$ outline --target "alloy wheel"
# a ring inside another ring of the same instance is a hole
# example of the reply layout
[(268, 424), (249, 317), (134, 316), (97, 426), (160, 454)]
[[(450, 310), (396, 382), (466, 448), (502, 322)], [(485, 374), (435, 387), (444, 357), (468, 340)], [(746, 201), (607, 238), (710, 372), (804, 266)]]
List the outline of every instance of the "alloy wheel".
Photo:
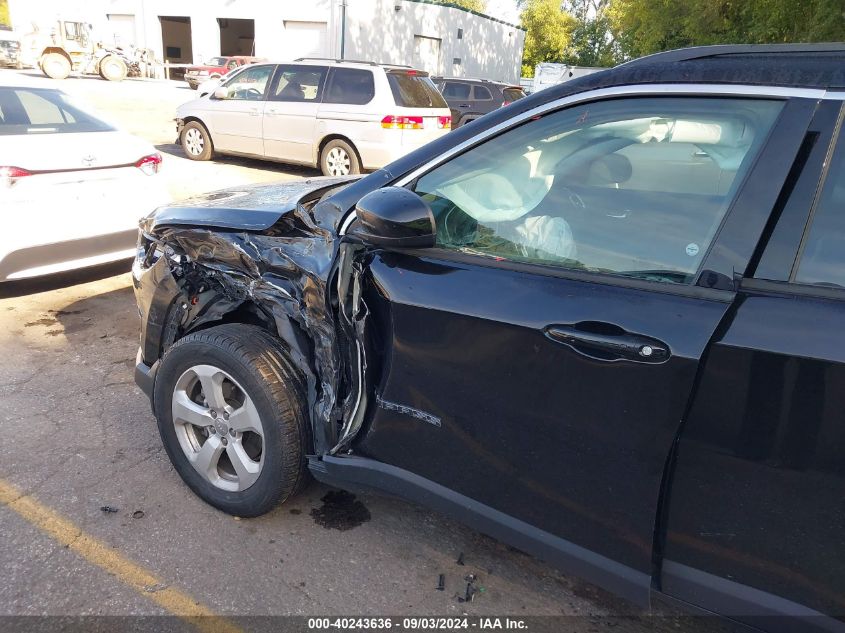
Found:
[(261, 472), (264, 456), (264, 431), (259, 414), (250, 396), (227, 372), (210, 365), (196, 365), (185, 371), (176, 383), (172, 399), (172, 418), (177, 438), (186, 457), (196, 471), (207, 481), (216, 487), (231, 492), (243, 491), (255, 483)]

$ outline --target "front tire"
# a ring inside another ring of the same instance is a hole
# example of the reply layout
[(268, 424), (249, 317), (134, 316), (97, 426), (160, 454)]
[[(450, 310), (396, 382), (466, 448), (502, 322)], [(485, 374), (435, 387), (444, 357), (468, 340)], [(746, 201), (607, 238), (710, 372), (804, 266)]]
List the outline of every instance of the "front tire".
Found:
[(252, 517), (264, 514), (296, 493), (308, 480), (305, 457), (309, 441), (303, 382), (289, 361), (281, 342), (263, 329), (250, 325), (226, 324), (191, 334), (176, 342), (163, 356), (156, 378), (154, 393), (155, 413), (161, 438), (175, 469), (190, 488), (210, 505), (235, 516)]
[(341, 176), (361, 174), (361, 167), (357, 153), (349, 143), (340, 139), (335, 139), (325, 144), (320, 155), (320, 166), (322, 174), (326, 176)]
[(107, 55), (101, 59), (99, 66), (99, 73), (102, 78), (111, 81), (121, 81), (126, 78), (128, 71), (126, 64), (122, 59), (114, 55)]
[(211, 159), (213, 154), (213, 146), (211, 138), (206, 128), (200, 123), (196, 121), (191, 121), (184, 126), (181, 136), (181, 142), (184, 153), (191, 160), (203, 161)]
[(49, 53), (43, 56), (40, 63), (42, 71), (46, 76), (55, 79), (64, 79), (68, 77), (71, 71), (71, 63), (64, 55), (57, 53)]

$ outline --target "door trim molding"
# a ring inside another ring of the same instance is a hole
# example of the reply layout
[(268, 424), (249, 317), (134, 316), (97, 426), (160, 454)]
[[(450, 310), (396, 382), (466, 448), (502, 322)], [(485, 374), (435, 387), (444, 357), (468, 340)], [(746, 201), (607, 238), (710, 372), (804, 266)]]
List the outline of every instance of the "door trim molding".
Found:
[(835, 633), (845, 633), (845, 623), (830, 616), (782, 597), (670, 560), (664, 560), (662, 565), (661, 590), (666, 595), (772, 633), (790, 633), (796, 631)]
[(566, 572), (580, 577), (644, 607), (649, 605), (651, 590), (651, 576), (549, 533), (416, 474), (389, 464), (358, 456), (325, 456), (309, 456), (309, 470), (316, 479), (326, 484), (349, 490), (383, 492), (432, 508), (469, 526), (548, 562)]

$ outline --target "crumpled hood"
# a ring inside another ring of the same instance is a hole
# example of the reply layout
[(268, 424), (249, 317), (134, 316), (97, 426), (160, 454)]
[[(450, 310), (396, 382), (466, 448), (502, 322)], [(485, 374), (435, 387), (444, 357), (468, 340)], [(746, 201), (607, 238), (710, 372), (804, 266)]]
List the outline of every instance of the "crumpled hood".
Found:
[(320, 193), (357, 180), (359, 176), (341, 177), (317, 177), (295, 181), (232, 187), (200, 195), (159, 208), (141, 222), (142, 230), (153, 233), (160, 228), (171, 226), (209, 227), (245, 231), (262, 231), (271, 227), (286, 213), (293, 211), (299, 203)]

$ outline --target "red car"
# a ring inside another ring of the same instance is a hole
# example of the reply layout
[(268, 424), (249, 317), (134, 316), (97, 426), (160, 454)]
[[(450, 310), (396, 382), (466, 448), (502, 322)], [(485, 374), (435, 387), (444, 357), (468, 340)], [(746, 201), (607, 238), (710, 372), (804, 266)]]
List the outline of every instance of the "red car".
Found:
[(209, 79), (218, 78), (224, 75), (230, 71), (243, 65), (254, 63), (261, 60), (257, 57), (241, 56), (220, 56), (209, 59), (207, 63), (203, 65), (197, 65), (188, 67), (185, 74), (185, 79), (192, 89), (196, 90), (199, 84)]

